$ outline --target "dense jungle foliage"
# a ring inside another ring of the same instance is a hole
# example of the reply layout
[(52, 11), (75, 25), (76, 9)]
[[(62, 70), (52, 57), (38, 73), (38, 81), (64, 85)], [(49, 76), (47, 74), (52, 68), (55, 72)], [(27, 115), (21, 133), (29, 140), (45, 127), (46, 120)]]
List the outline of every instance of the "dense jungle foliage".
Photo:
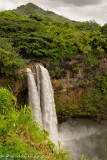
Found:
[[(106, 34), (107, 30), (107, 26), (106, 24), (102, 27), (94, 21), (77, 23), (60, 22), (58, 21), (51, 22), (36, 14), (33, 14), (29, 16), (24, 16), (16, 13), (12, 11), (7, 11), (5, 12), (0, 12), (0, 36), (2, 40), (4, 37), (9, 41), (16, 52), (20, 55), (26, 58), (31, 58), (31, 57), (35, 58), (39, 57), (40, 58), (46, 57), (50, 58), (54, 61), (62, 61), (67, 58), (70, 59), (74, 56), (78, 54), (83, 54), (86, 56), (97, 56), (102, 54), (107, 51), (107, 38)], [(26, 13), (26, 6), (22, 6), (20, 10), (20, 14), (22, 11)], [(3, 48), (7, 48), (7, 43), (0, 47)], [(28, 4), (27, 10), (28, 8), (30, 8), (31, 4)], [(37, 7), (36, 5), (34, 9), (38, 8)], [(14, 53), (14, 56), (16, 56), (16, 53)], [(18, 8), (16, 11), (19, 10)]]

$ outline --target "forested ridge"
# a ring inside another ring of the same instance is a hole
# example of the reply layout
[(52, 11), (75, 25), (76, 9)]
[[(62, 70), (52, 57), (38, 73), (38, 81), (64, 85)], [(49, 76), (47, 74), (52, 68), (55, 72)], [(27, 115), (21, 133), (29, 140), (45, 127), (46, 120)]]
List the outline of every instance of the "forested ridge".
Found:
[[(51, 77), (54, 79), (60, 79), (66, 72), (66, 67), (63, 65), (79, 56), (78, 63), (69, 70), (76, 73), (80, 70), (80, 63), (85, 65), (85, 71), (87, 75), (91, 75), (89, 79), (88, 78), (89, 83), (79, 84), (79, 86), (75, 86), (73, 89), (77, 90), (80, 87), (84, 89), (84, 93), (81, 99), (77, 101), (69, 100), (59, 101), (58, 99), (62, 93), (56, 96), (56, 105), (58, 118), (65, 120), (70, 117), (86, 116), (103, 119), (107, 119), (107, 72), (103, 71), (103, 69), (99, 72), (99, 60), (102, 59), (106, 61), (107, 55), (107, 23), (103, 26), (101, 26), (97, 23), (95, 21), (79, 22), (72, 21), (56, 14), (50, 11), (46, 11), (31, 3), (21, 6), (14, 10), (0, 12), (0, 77), (7, 79), (5, 84), (0, 83), (0, 87), (5, 86), (11, 91), (12, 82), (14, 82), (19, 78), (17, 74), (17, 69), (26, 67), (25, 63), (29, 63), (30, 60), (43, 60), (41, 59), (49, 60), (49, 65)], [(0, 147), (2, 148), (0, 153), (3, 154), (7, 152), (9, 153), (14, 142), (15, 137), (21, 133), (22, 137), (21, 142), (23, 138), (23, 135), (31, 134), (30, 131), (27, 134), (26, 128), (28, 125), (26, 121), (28, 115), (29, 118), (29, 113), (26, 107), (20, 110), (14, 110), (20, 108), (16, 102), (12, 94), (6, 90), (2, 88), (0, 88), (0, 96), (4, 95), (4, 100), (6, 97), (6, 106), (3, 99), (3, 101), (0, 100), (0, 115), (4, 126), (7, 126), (7, 121), (4, 121), (9, 118), (10, 127), (14, 127), (12, 130), (4, 127), (0, 123), (0, 127), (2, 138), (0, 139), (1, 143)], [(43, 137), (41, 143), (33, 144), (32, 145), (32, 141), (36, 138), (32, 134), (29, 142), (29, 137), (27, 137), (27, 144), (24, 140), (24, 146), (20, 146), (20, 144), (14, 144), (19, 149), (20, 154), (24, 155), (24, 150), (21, 149), (24, 147), (27, 154), (28, 150), (28, 143), (31, 148), (31, 152), (29, 154), (33, 155), (34, 153), (32, 146), (38, 150), (45, 156), (50, 158), (56, 157), (56, 159), (66, 159), (65, 152), (61, 151), (59, 157), (56, 155), (56, 151), (52, 153), (52, 148), (49, 149), (50, 145), (50, 141), (46, 146), (44, 142), (47, 135), (44, 131), (42, 134), (37, 125), (33, 123), (33, 125)], [(9, 104), (11, 109), (13, 110), (11, 117), (10, 112), (6, 115), (8, 104), (8, 99), (11, 95), (12, 100)], [(21, 126), (20, 120), (20, 116), (23, 116), (24, 112), (26, 112), (25, 119)], [(18, 125), (17, 132), (12, 135), (10, 134), (15, 131), (15, 127)], [(14, 147), (13, 150), (10, 154), (17, 154)], [(22, 79), (26, 77), (26, 72), (20, 77)], [(51, 150), (48, 156), (44, 150)], [(58, 87), (63, 89), (63, 84)], [(16, 122), (15, 116), (19, 119)], [(42, 143), (44, 148), (41, 148), (41, 144)], [(31, 118), (28, 124), (31, 124)], [(70, 90), (66, 93), (69, 94)], [(12, 104), (14, 99), (15, 103)], [(6, 147), (2, 144), (5, 143)], [(32, 128), (27, 128), (29, 130)], [(26, 126), (24, 129), (24, 125)], [(8, 137), (6, 140), (6, 136)]]
[[(53, 59), (54, 60), (58, 59), (59, 60), (64, 60), (65, 58), (69, 58), (69, 59), (78, 54), (83, 54), (86, 56), (90, 56), (91, 54), (96, 57), (107, 51), (106, 42), (107, 41), (106, 24), (102, 27), (94, 21), (77, 23), (58, 22), (57, 20), (54, 22), (50, 22), (39, 15), (35, 14), (29, 15), (30, 16), (25, 16), (15, 13), (18, 10), (12, 11), (8, 11), (0, 12), (0, 37), (2, 38), (6, 37), (8, 41), (12, 43), (12, 47), (17, 49), (17, 51), (21, 56), (29, 58), (30, 57), (40, 57), (40, 58), (44, 57), (48, 57)], [(28, 5), (27, 10), (33, 4), (28, 4)], [(26, 6), (22, 6), (22, 12), (24, 7), (26, 9)], [(20, 8), (20, 12), (21, 14), (21, 10)]]

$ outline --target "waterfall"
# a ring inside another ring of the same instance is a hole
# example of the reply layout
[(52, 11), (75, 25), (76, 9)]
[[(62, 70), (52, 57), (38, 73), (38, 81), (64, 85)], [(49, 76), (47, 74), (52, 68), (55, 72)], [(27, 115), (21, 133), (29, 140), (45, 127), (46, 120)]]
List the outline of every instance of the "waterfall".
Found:
[(28, 81), (28, 87), (29, 103), (33, 109), (33, 114), (36, 121), (43, 125), (43, 126), (49, 133), (49, 138), (56, 144), (57, 144), (58, 138), (58, 134), (57, 123), (58, 125), (56, 111), (55, 107), (54, 96), (53, 90), (50, 77), (48, 72), (47, 69), (42, 66), (42, 65), (39, 64), (27, 69)]
[(27, 71), (28, 75), (27, 73), (28, 77), (28, 91), (29, 101), (29, 105), (34, 109), (32, 110), (33, 112), (34, 117), (39, 124), (42, 124), (42, 116), (41, 112), (40, 103), (37, 90), (37, 86), (36, 85), (34, 76), (32, 70), (29, 68), (27, 68)]

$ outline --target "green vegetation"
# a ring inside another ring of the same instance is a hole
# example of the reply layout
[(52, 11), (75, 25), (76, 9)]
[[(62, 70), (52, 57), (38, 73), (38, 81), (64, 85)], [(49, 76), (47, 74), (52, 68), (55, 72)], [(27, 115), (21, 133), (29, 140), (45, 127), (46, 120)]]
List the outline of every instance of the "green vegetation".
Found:
[[(28, 4), (20, 7), (16, 10), (4, 12), (0, 12), (0, 37), (4, 37), (8, 39), (12, 43), (12, 47), (17, 48), (17, 52), (22, 56), (26, 58), (45, 58), (43, 57), (51, 58), (53, 62), (54, 61), (63, 61), (67, 58), (70, 59), (78, 54), (84, 54), (87, 59), (92, 59), (96, 56), (98, 56), (102, 54), (106, 51), (106, 38), (105, 34), (101, 31), (101, 27), (97, 23), (93, 21), (73, 24), (73, 23), (58, 22), (56, 18), (54, 22), (50, 22), (43, 17), (45, 11), (44, 11), (36, 6), (32, 4)], [(33, 6), (34, 10), (39, 10), (39, 12), (32, 15), (31, 16), (31, 12), (34, 12), (32, 8)], [(29, 15), (29, 17), (23, 15), (22, 11), (27, 13), (25, 15)], [(94, 59), (93, 62), (89, 62), (91, 66), (94, 62)], [(48, 14), (50, 15), (50, 13), (48, 10)], [(39, 14), (43, 12), (43, 14)]]
[(14, 72), (17, 68), (21, 67), (24, 67), (24, 64), (29, 62), (29, 60), (19, 58), (19, 56), (16, 48), (14, 48), (12, 43), (9, 38), (2, 38), (1, 36), (0, 41), (0, 75), (5, 75), (7, 77), (9, 76), (13, 76), (14, 78), (15, 74)]
[(107, 22), (103, 27), (102, 25), (101, 31), (105, 36), (107, 41)]
[(14, 60), (13, 53), (6, 51), (0, 48), (0, 59), (1, 57), (0, 62), (0, 69), (1, 73), (5, 73), (6, 76), (14, 74), (13, 73), (13, 68)]

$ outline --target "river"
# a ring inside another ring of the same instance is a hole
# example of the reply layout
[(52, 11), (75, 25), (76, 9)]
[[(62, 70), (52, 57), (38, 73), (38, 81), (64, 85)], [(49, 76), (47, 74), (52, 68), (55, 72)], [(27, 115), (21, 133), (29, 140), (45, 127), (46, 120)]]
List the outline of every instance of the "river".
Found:
[(63, 148), (69, 152), (71, 156), (73, 157), (69, 159), (75, 158), (77, 160), (81, 160), (82, 155), (84, 154), (87, 158), (87, 160), (107, 160), (107, 126), (101, 125), (92, 120), (86, 119), (74, 119), (74, 120), (66, 122), (61, 123), (59, 126), (59, 139), (61, 142)]

